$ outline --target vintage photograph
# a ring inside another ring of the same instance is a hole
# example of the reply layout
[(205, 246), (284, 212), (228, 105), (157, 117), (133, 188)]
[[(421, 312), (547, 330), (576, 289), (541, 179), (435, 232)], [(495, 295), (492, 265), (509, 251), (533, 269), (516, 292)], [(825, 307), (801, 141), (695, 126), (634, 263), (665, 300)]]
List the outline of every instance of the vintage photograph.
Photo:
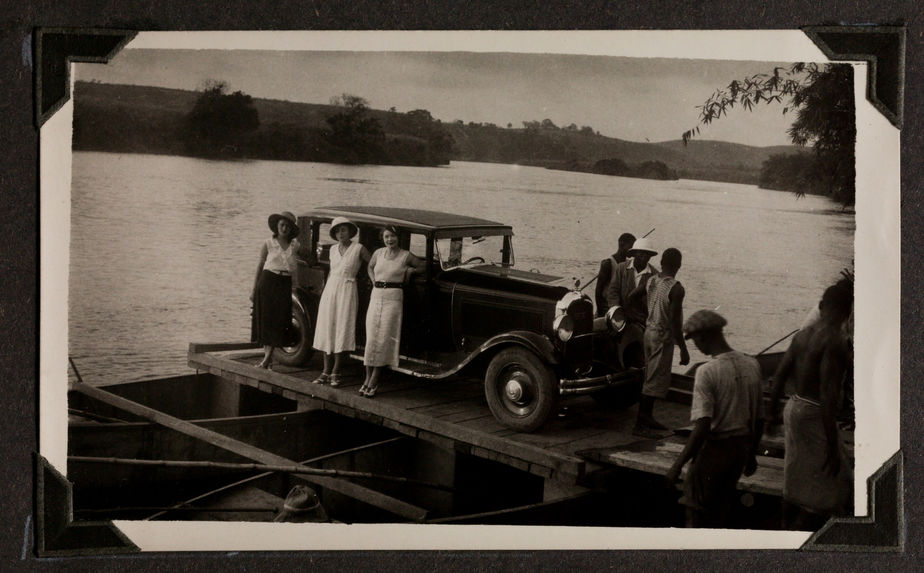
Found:
[(493, 526), (587, 527), (597, 535), (693, 530), (721, 545), (716, 529), (765, 532), (752, 546), (797, 546), (832, 518), (866, 514), (866, 477), (893, 451), (881, 451), (861, 468), (857, 443), (872, 430), (860, 412), (870, 378), (855, 376), (863, 339), (856, 324), (875, 330), (857, 276), (880, 273), (855, 247), (863, 186), (859, 182), (858, 108), (863, 102), (866, 65), (780, 47), (750, 56), (730, 44), (705, 54), (677, 49), (627, 50), (619, 33), (520, 36), (497, 33), (440, 36), (336, 34), (278, 45), (194, 42), (196, 34), (141, 34), (107, 62), (72, 65), (67, 264), (66, 468), (76, 521), (112, 521), (126, 534), (165, 522), (193, 522), (267, 534), (263, 524), (317, 524), (310, 531), (373, 531), (338, 547), (366, 548), (393, 524), (460, 526), (477, 538)]

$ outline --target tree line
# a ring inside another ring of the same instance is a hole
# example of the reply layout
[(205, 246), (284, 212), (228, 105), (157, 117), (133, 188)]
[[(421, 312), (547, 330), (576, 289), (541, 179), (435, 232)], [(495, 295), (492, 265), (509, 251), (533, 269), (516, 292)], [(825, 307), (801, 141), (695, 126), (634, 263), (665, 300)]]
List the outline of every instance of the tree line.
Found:
[(260, 121), (252, 97), (239, 91), (228, 93), (226, 82), (208, 81), (185, 120), (186, 150), (191, 155), (211, 157), (239, 157), (270, 158), (359, 164), (443, 165), (449, 163), (453, 140), (427, 110), (416, 110), (403, 114), (393, 113), (383, 121), (371, 113), (367, 99), (349, 93), (333, 97), (330, 103), (337, 110), (325, 119), (326, 126), (293, 125), (275, 122), (260, 129)]
[(687, 148), (667, 142), (657, 144), (625, 141), (600, 135), (593, 127), (573, 124), (560, 127), (549, 119), (522, 122), (520, 126), (456, 121), (442, 122), (422, 108), (404, 112), (372, 109), (364, 98), (350, 94), (337, 95), (324, 105), (252, 98), (241, 91), (231, 91), (225, 82), (206, 81), (197, 92), (154, 87), (78, 82), (75, 89), (74, 150), (86, 150), (167, 154), (206, 157), (413, 165), (445, 165), (450, 160), (509, 163), (605, 174), (663, 179), (689, 178), (757, 184), (762, 161), (772, 152), (746, 146), (706, 143)]

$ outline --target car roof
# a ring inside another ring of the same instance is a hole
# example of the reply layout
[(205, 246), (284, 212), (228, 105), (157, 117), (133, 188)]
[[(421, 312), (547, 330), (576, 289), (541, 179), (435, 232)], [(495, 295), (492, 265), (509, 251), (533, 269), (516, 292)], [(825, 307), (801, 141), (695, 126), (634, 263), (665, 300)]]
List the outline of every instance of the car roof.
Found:
[(467, 229), (474, 228), (485, 230), (510, 231), (511, 226), (484, 219), (435, 211), (392, 207), (366, 206), (330, 206), (312, 209), (302, 216), (313, 217), (345, 217), (355, 222), (364, 222), (384, 225), (391, 223), (411, 229), (427, 231), (446, 229)]

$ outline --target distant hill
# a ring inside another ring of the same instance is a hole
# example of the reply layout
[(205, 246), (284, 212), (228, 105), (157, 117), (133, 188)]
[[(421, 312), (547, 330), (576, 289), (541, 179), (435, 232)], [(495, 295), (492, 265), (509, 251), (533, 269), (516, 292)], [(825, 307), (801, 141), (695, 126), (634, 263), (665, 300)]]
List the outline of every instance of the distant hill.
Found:
[[(421, 160), (422, 150), (434, 133), (445, 133), (452, 138), (452, 149), (447, 158), (456, 160), (519, 164), (592, 171), (592, 166), (602, 160), (617, 159), (631, 165), (660, 161), (680, 177), (757, 184), (763, 163), (773, 155), (798, 153), (800, 148), (793, 146), (758, 147), (718, 141), (692, 140), (685, 147), (680, 140), (655, 143), (635, 142), (602, 136), (591, 131), (552, 127), (505, 128), (489, 124), (442, 122), (423, 110), (406, 113), (370, 109), (367, 113), (381, 124), (394, 162), (404, 164), (434, 164), (432, 158)], [(179, 154), (189, 154), (183, 129), (186, 114), (193, 108), (200, 92), (143, 86), (77, 82), (74, 91), (74, 150), (87, 150)], [(327, 118), (345, 109), (337, 106), (254, 98), (253, 104), (259, 115), (259, 132), (250, 143), (245, 155), (257, 158), (320, 161), (338, 160), (324, 139)], [(427, 133), (421, 133), (421, 122), (428, 124)]]

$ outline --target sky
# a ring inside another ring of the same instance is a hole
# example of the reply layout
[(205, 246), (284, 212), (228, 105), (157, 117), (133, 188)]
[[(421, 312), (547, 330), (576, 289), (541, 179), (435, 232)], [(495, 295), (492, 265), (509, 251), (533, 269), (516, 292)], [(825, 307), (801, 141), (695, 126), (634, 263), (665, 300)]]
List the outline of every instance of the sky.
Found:
[[(78, 64), (74, 73), (77, 80), (157, 86), (191, 90), (200, 89), (207, 79), (226, 81), (231, 91), (240, 90), (254, 97), (313, 103), (328, 103), (332, 97), (347, 93), (364, 97), (373, 108), (406, 111), (424, 108), (443, 122), (461, 121), (521, 127), (523, 122), (550, 119), (558, 126), (590, 126), (604, 135), (630, 141), (653, 142), (679, 139), (683, 131), (698, 126), (698, 105), (733, 80), (768, 71), (785, 63), (550, 54), (446, 52), (403, 52), (125, 49), (107, 64)], [(782, 105), (772, 104), (751, 111), (733, 110), (728, 116), (701, 128), (699, 138), (762, 146), (790, 144), (786, 131), (794, 116), (782, 114)]]

